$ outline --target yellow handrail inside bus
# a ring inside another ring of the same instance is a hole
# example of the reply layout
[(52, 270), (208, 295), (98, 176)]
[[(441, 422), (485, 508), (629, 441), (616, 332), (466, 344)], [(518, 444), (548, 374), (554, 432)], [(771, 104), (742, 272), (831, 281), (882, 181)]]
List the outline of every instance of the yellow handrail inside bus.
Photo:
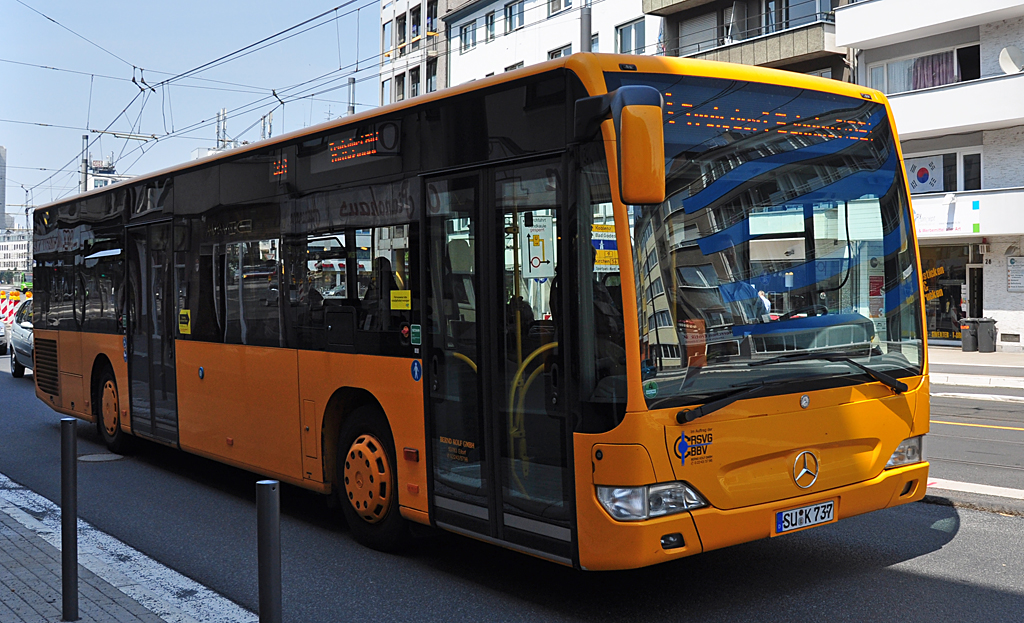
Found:
[(457, 352), (453, 352), (453, 356), (458, 359), (464, 362), (471, 367), (475, 374), (478, 370), (477, 365), (467, 356), (461, 353)]
[[(522, 387), (527, 386), (535, 377), (537, 371), (532, 374), (526, 384), (522, 383), (523, 374), (530, 363), (541, 354), (558, 346), (558, 342), (550, 342), (535, 349), (520, 365), (513, 379), (510, 390), (508, 405), (509, 447), (509, 458), (514, 461), (516, 455), (515, 450), (516, 440), (520, 440), (520, 458), (524, 466), (523, 472), (524, 476), (528, 475), (529, 458), (525, 452), (525, 421), (523, 412), (516, 412), (515, 403), (516, 392)], [(510, 473), (521, 493), (528, 496), (527, 492), (512, 467)], [(537, 370), (543, 370), (541, 366)]]

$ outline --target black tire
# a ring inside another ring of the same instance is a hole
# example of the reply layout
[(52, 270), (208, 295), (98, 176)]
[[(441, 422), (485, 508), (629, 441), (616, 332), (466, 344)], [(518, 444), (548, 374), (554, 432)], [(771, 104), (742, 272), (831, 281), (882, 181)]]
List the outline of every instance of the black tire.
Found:
[(106, 368), (98, 376), (93, 388), (93, 410), (98, 430), (105, 444), (110, 451), (121, 455), (128, 449), (131, 438), (120, 426), (120, 409), (119, 394), (115, 376), (111, 368)]
[(409, 525), (399, 512), (397, 481), (397, 468), (393, 437), (385, 416), (377, 406), (367, 405), (356, 409), (348, 415), (340, 430), (336, 474), (337, 490), (343, 512), (355, 539), (362, 544), (379, 551), (394, 552), (402, 550), (409, 542)]
[(26, 370), (25, 366), (21, 365), (17, 360), (13, 346), (10, 350), (10, 365), (12, 377), (17, 378), (23, 378)]

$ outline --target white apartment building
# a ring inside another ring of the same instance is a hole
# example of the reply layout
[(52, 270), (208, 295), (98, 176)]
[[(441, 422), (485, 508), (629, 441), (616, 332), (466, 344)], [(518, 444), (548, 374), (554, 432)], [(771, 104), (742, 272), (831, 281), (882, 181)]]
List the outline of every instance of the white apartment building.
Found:
[(437, 90), (447, 86), (447, 43), (444, 33), (443, 21), (439, 18), (448, 10), (453, 0), (384, 0), (381, 9), (381, 50), (379, 78), (379, 102), (383, 105)]
[[(448, 45), (451, 51), (448, 57), (449, 87), (581, 51), (581, 0), (468, 0), (444, 15)], [(661, 18), (643, 15), (642, 0), (599, 0), (591, 3), (591, 52), (642, 54), (660, 54), (664, 51), (660, 43)]]
[(997, 319), (998, 350), (1022, 350), (1021, 335), (1024, 331), (1024, 72), (1024, 2), (1001, 0), (930, 0), (927, 4), (912, 0), (863, 0), (835, 9), (836, 43), (856, 48), (856, 82), (885, 91), (892, 105), (910, 182), (926, 288), (927, 332), (933, 342), (960, 340), (960, 318), (985, 316)]
[(22, 279), (26, 273), (31, 274), (32, 268), (32, 233), (30, 229), (0, 229), (0, 272), (14, 272), (16, 281)]

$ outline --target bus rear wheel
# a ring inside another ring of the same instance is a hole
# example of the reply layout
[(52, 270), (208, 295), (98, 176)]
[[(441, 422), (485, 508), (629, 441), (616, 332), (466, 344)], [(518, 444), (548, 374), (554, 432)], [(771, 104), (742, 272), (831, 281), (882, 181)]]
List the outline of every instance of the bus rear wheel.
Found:
[(112, 452), (120, 454), (125, 452), (129, 443), (129, 436), (121, 429), (119, 395), (115, 377), (112, 371), (108, 368), (101, 373), (97, 381), (94, 391), (94, 413), (99, 431), (107, 448)]
[(352, 412), (346, 419), (339, 434), (336, 482), (344, 514), (355, 539), (362, 544), (380, 551), (393, 552), (401, 550), (408, 542), (408, 525), (400, 513), (397, 494), (397, 473), (393, 437), (384, 414), (375, 406), (363, 406)]

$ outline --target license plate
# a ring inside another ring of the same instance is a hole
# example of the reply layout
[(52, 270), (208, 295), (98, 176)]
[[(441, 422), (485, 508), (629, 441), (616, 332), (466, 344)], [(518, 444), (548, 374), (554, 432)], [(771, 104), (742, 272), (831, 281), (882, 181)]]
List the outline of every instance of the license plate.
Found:
[(834, 508), (834, 499), (826, 502), (789, 510), (776, 512), (776, 535), (806, 527), (835, 521)]

